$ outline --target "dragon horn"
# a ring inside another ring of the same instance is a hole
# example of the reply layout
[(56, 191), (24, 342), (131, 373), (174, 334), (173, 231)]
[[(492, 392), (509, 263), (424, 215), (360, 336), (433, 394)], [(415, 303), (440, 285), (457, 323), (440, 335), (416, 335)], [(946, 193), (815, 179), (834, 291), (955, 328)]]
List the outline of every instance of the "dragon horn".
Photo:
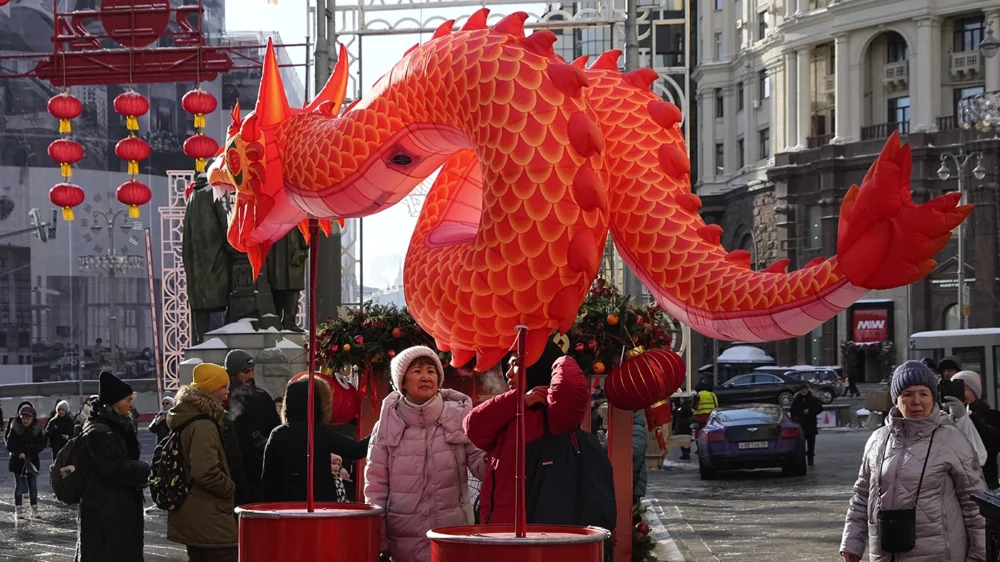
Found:
[(258, 119), (257, 127), (267, 127), (276, 125), (286, 119), (291, 114), (281, 77), (272, 39), (269, 37), (262, 71), (262, 75), (255, 112)]
[(345, 45), (341, 43), (339, 46), (339, 54), (337, 64), (327, 83), (322, 90), (310, 104), (306, 107), (306, 111), (313, 111), (325, 102), (332, 102), (329, 114), (335, 116), (339, 114), (341, 108), (346, 95), (346, 90), (348, 81), (349, 65), (348, 53)]

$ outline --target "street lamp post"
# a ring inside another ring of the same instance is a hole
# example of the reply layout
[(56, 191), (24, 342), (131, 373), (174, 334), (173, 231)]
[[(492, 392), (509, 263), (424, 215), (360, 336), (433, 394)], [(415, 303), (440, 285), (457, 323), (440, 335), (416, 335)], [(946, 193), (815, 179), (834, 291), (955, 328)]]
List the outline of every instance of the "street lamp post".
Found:
[[(117, 298), (115, 280), (116, 276), (125, 274), (130, 269), (137, 269), (145, 267), (145, 260), (144, 256), (118, 254), (114, 244), (114, 229), (119, 216), (124, 218), (127, 212), (123, 209), (114, 212), (108, 211), (96, 210), (92, 213), (93, 219), (91, 230), (96, 236), (102, 229), (107, 228), (108, 240), (108, 250), (102, 254), (85, 255), (79, 257), (79, 267), (81, 271), (90, 270), (103, 272), (109, 279), (109, 316), (111, 359), (112, 373), (119, 374), (118, 365)], [(125, 234), (132, 228), (132, 223), (125, 219), (119, 227)]]
[[(956, 168), (957, 174), (958, 190), (961, 196), (961, 204), (964, 204), (965, 195), (964, 180), (967, 165), (974, 159), (976, 164), (972, 172), (977, 181), (985, 178), (986, 171), (981, 162), (983, 156), (980, 151), (966, 152), (963, 147), (957, 154), (948, 152), (941, 155), (941, 166), (936, 173), (942, 181), (950, 179), (951, 171), (948, 166), (949, 158)], [(966, 301), (965, 290), (965, 269), (964, 222), (958, 225), (957, 230), (958, 243), (957, 254), (958, 309), (960, 321), (959, 326), (962, 330), (968, 328), (969, 305)]]

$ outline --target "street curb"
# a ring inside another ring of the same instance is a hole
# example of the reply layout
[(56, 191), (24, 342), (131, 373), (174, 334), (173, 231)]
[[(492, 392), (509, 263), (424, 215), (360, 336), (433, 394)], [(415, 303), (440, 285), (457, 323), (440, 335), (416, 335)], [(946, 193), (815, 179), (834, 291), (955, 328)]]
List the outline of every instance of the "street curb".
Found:
[[(686, 562), (685, 558), (678, 548), (676, 543), (671, 537), (666, 527), (662, 522), (658, 512), (659, 504), (658, 500), (645, 499), (641, 502), (646, 509), (646, 521), (650, 528), (649, 536), (653, 539), (656, 545), (653, 551), (653, 555), (657, 561), (668, 562)], [(654, 503), (657, 504), (654, 508)]]

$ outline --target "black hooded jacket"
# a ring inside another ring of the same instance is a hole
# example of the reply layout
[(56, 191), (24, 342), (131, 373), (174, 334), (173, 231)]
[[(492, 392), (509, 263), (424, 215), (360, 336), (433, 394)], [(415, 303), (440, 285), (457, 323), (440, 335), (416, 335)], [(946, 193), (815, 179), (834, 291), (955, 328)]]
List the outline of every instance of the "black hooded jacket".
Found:
[(243, 465), (243, 473), (248, 484), (248, 494), (243, 499), (249, 502), (258, 501), (263, 463), (264, 446), (271, 431), (281, 423), (271, 397), (264, 390), (259, 388), (253, 383), (237, 384), (233, 378), (228, 399), (227, 416), (232, 423), (238, 442)]

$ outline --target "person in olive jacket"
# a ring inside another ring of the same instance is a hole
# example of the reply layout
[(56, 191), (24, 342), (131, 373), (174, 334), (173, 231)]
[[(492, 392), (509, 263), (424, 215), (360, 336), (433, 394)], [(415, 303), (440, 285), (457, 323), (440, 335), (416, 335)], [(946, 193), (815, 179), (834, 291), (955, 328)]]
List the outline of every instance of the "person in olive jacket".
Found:
[(186, 545), (189, 559), (193, 562), (236, 562), (238, 558), (238, 526), (233, 514), (236, 489), (227, 461), (223, 438), (225, 412), (222, 406), (229, 393), (229, 376), (222, 366), (210, 363), (202, 363), (195, 367), (193, 374), (194, 381), (191, 385), (182, 387), (176, 395), (176, 405), (167, 414), (167, 424), (173, 432), (184, 425), (180, 432), (181, 446), (191, 485), (186, 499), (181, 508), (168, 512), (167, 539)]
[(813, 466), (814, 462), (815, 440), (818, 430), (817, 417), (823, 410), (823, 406), (820, 400), (811, 393), (809, 383), (802, 383), (800, 390), (795, 396), (790, 409), (792, 420), (800, 425), (806, 442), (807, 450), (808, 465)]
[(81, 431), (80, 469), (84, 471), (83, 495), (78, 507), (78, 536), (76, 562), (142, 562), (144, 542), (143, 488), (147, 485), (150, 467), (147, 462), (140, 460), (140, 447), (135, 427), (128, 416), (132, 408), (133, 392), (130, 386), (105, 370), (99, 376), (99, 397)]

